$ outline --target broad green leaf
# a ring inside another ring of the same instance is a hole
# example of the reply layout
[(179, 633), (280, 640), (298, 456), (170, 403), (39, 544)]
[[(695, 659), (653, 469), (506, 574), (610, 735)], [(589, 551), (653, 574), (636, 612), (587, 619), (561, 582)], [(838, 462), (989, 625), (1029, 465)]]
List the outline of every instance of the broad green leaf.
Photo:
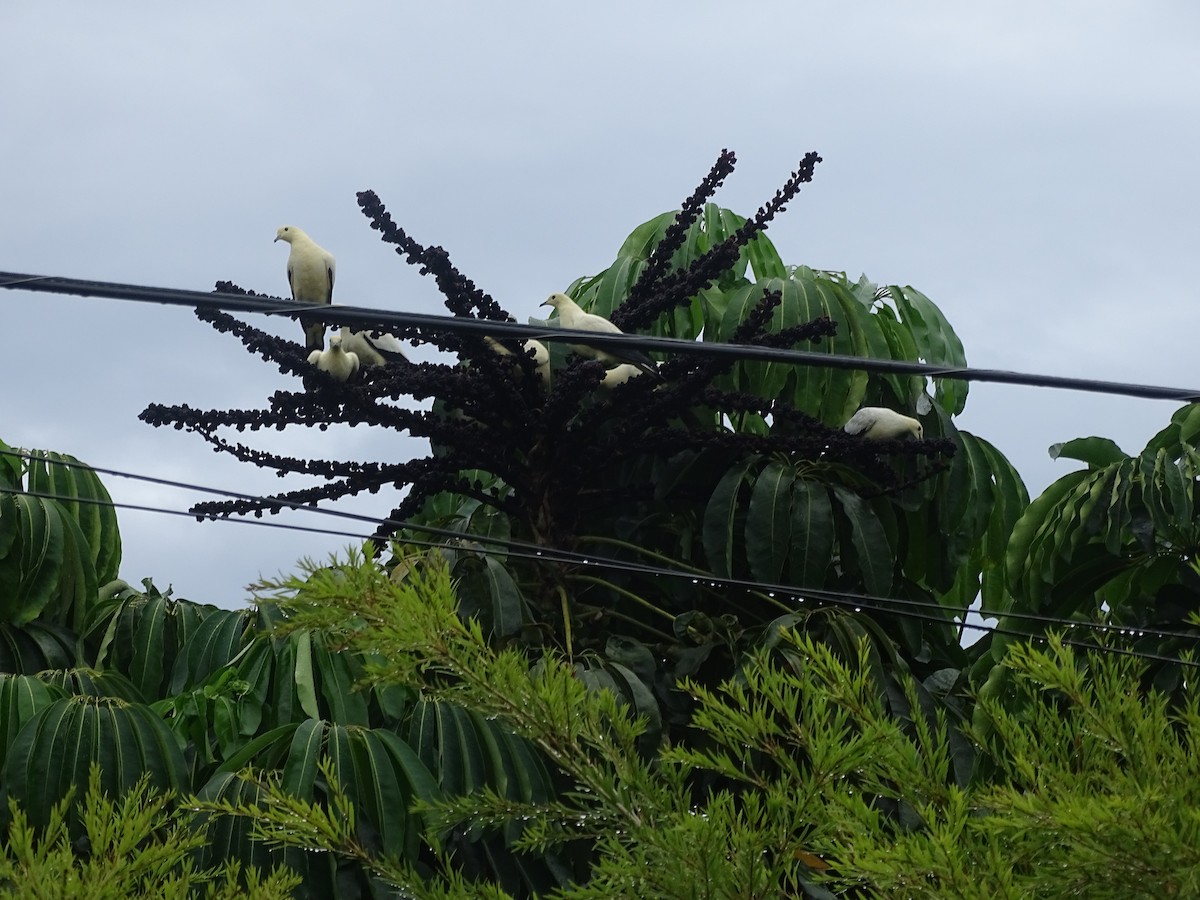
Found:
[(789, 552), (791, 533), (790, 523), (792, 486), (796, 476), (791, 466), (773, 459), (758, 473), (751, 495), (745, 527), (746, 555), (754, 579), (771, 583), (778, 583)]
[(739, 494), (751, 467), (757, 463), (757, 457), (751, 457), (736, 464), (728, 470), (718, 483), (704, 513), (703, 543), (708, 564), (714, 574), (727, 578), (733, 574), (736, 539), (735, 524), (739, 507)]
[(1172, 421), (1178, 421), (1179, 427), (1179, 442), (1194, 446), (1197, 444), (1197, 438), (1200, 434), (1200, 403), (1192, 403), (1180, 410), (1172, 417)]
[(329, 720), (339, 725), (350, 725), (367, 726), (371, 724), (366, 693), (357, 689), (357, 683), (362, 675), (362, 667), (358, 657), (344, 652), (331, 651), (323, 640), (317, 639), (312, 646), (314, 673), (319, 690), (319, 696)]
[(483, 557), (486, 581), (491, 599), (491, 605), (493, 632), (498, 637), (509, 637), (519, 632), (524, 622), (523, 608), (524, 604), (519, 588), (506, 567), (498, 560), (490, 555)]
[(468, 711), (451, 704), (425, 700), (415, 705), (409, 727), (408, 741), (423, 763), (436, 777), (442, 790), (449, 795), (461, 795), (477, 790), (486, 783), (484, 759)]
[(20, 494), (0, 494), (0, 531), (12, 534), (11, 539), (6, 539), (7, 551), (0, 559), (0, 620), (16, 625), (32, 622), (53, 599), (62, 570), (65, 548), (63, 515), (54, 501)]
[[(13, 448), (0, 440), (0, 492), (8, 490), (19, 490), (21, 485), (21, 479), (23, 468), (21, 459), (12, 453)], [(0, 554), (4, 548), (0, 544)]]
[(3, 674), (0, 678), (0, 770), (2, 770), (8, 751), (24, 723), (37, 713), (55, 701), (64, 697), (65, 693), (60, 689), (32, 676)]
[(186, 766), (176, 740), (163, 721), (147, 707), (109, 697), (66, 697), (43, 708), (25, 723), (10, 747), (1, 777), (11, 797), (19, 802), (37, 825), (44, 825), (52, 807), (70, 788), (86, 782), (92, 762), (100, 765), (103, 790), (115, 796), (130, 788), (144, 773), (155, 788), (177, 791), (186, 788)]
[(850, 548), (843, 545), (843, 568), (846, 569), (846, 551), (852, 548), (854, 567), (849, 571), (860, 573), (866, 592), (876, 596), (888, 596), (892, 584), (894, 559), (883, 528), (878, 518), (867, 503), (852, 491), (834, 484), (832, 490), (840, 511), (847, 523), (851, 542)]
[(33, 450), (27, 465), (28, 489), (33, 492), (53, 495), (61, 505), (61, 509), (77, 524), (84, 539), (88, 561), (95, 570), (97, 582), (103, 584), (116, 578), (121, 555), (121, 544), (115, 509), (112, 505), (110, 496), (95, 472), (72, 456), (52, 452)]
[(832, 557), (835, 537), (828, 485), (820, 482), (800, 480), (795, 483), (792, 493), (791, 524), (791, 551), (789, 559), (790, 578), (792, 583), (807, 587), (823, 587)]
[(1033, 605), (1028, 608), (1037, 612), (1036, 595), (1040, 594), (1038, 587), (1040, 580), (1036, 573), (1038, 558), (1034, 552), (1039, 533), (1054, 516), (1060, 504), (1089, 473), (1083, 471), (1070, 473), (1052, 484), (1036, 499), (1032, 502), (1014, 525), (1007, 553), (1006, 565), (1008, 580), (1017, 598)]
[[(902, 287), (891, 285), (889, 290), (903, 323), (908, 326), (921, 358), (928, 363), (953, 367), (965, 367), (967, 363), (962, 344), (949, 322), (934, 303), (923, 294), (910, 286)], [(968, 390), (968, 382), (946, 378), (934, 378), (935, 398), (947, 412), (955, 416), (964, 410)]]
[(311, 718), (300, 723), (294, 730), (287, 759), (282, 772), (282, 786), (290, 793), (305, 799), (311, 798), (313, 785), (316, 777), (323, 744), (329, 724), (319, 719)]
[(173, 668), (170, 691), (176, 693), (201, 683), (216, 669), (230, 664), (250, 641), (251, 614), (245, 611), (215, 609), (208, 614), (187, 637), (186, 642), (181, 646)]
[(301, 709), (312, 719), (320, 719), (320, 713), (316, 698), (313, 670), (313, 653), (311, 632), (301, 631), (289, 636), (295, 648), (295, 666), (292, 674)]
[(1099, 437), (1088, 437), (1055, 444), (1048, 449), (1051, 459), (1066, 458), (1074, 459), (1087, 463), (1091, 469), (1099, 469), (1128, 457), (1113, 440)]
[(646, 720), (646, 729), (638, 739), (638, 746), (648, 757), (653, 755), (660, 743), (662, 735), (662, 717), (659, 705), (650, 687), (629, 669), (619, 663), (610, 661), (605, 666), (616, 686), (617, 695), (631, 707), (633, 714)]

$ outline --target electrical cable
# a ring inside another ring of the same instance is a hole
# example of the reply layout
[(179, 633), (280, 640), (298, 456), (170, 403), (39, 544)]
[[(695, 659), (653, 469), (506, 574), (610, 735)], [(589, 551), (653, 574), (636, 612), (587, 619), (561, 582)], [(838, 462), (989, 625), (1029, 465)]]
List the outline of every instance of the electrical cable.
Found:
[[(1046, 640), (1040, 636), (999, 626), (966, 621), (966, 614), (972, 612), (989, 618), (1000, 616), (979, 610), (942, 607), (939, 603), (807, 588), (708, 575), (627, 562), (599, 556), (521, 544), (522, 549), (506, 550), (504, 556), (546, 562), (562, 562), (624, 572), (691, 580), (695, 584), (707, 583), (711, 587), (738, 588), (768, 593), (772, 597), (779, 593), (799, 603), (814, 600), (853, 609), (893, 614), (921, 621), (1030, 640)], [(256, 519), (234, 519), (212, 514), (200, 515), (187, 511), (78, 497), (68, 498), (45, 492), (21, 491), (27, 496), (108, 506), (130, 510), (256, 525), (300, 532), (325, 534), (367, 540), (367, 534), (260, 521)], [(1116, 626), (1028, 614), (1006, 613), (1007, 618), (1026, 619), (1073, 628), (1097, 629), (1122, 636), (1154, 636), (1195, 640), (1200, 636), (1127, 626)], [(1063, 644), (1081, 649), (1115, 653), (1148, 660), (1200, 667), (1200, 661), (1195, 661), (1064, 638)], [(953, 624), (942, 616), (902, 609), (888, 609), (884, 604), (937, 609), (945, 613), (960, 612), (964, 620)], [(445, 543), (408, 538), (402, 543), (436, 549), (456, 549)], [(473, 540), (476, 536), (468, 533), (447, 531), (460, 540)], [(499, 551), (471, 547), (472, 552), (487, 556)]]
[[(835, 605), (853, 608), (857, 613), (867, 609), (878, 612), (887, 612), (913, 619), (945, 625), (951, 624), (943, 617), (905, 610), (887, 610), (861, 602), (862, 595), (853, 595), (860, 599), (844, 599), (836, 592), (788, 587), (782, 591), (801, 604), (811, 598)], [(1200, 669), (1200, 661), (1099, 644), (1062, 637), (1061, 641), (1064, 645), (1088, 651), (1116, 654), (1144, 660), (1169, 663)], [(649, 567), (631, 566), (621, 562), (590, 558), (585, 564), (600, 568), (644, 572), (678, 578), (689, 578), (696, 584), (706, 581), (713, 585), (742, 586), (755, 583), (732, 579), (716, 578), (666, 569), (654, 571)], [(62, 498), (54, 494), (39, 492), (22, 492), (29, 496), (50, 499), (67, 499), (83, 503), (196, 518), (195, 514), (185, 511), (105, 501), (97, 498)], [(368, 539), (367, 535), (252, 520), (213, 517), (213, 521), (223, 521), (298, 531), (323, 533)], [(999, 626), (962, 621), (956, 627), (1045, 643), (1045, 637)], [(508, 552), (505, 556), (554, 561), (553, 553)], [(443, 543), (410, 539), (403, 543), (437, 549), (454, 549)], [(888, 602), (903, 604), (909, 602), (895, 598), (875, 598)], [(1063, 620), (1067, 625), (1084, 627), (1088, 624)], [(1193, 636), (1174, 633), (1163, 633), (1172, 637), (1192, 638)], [(476, 553), (486, 554), (497, 552), (473, 548)], [(1147, 633), (1137, 628), (1139, 634)]]
[(639, 350), (846, 369), (897, 375), (920, 375), (972, 381), (1002, 383), (1186, 402), (1200, 401), (1200, 390), (1104, 381), (1063, 376), (1036, 375), (1003, 370), (969, 368), (750, 345), (627, 334), (611, 334), (462, 317), (423, 314), (338, 305), (318, 306), (297, 304), (276, 298), (164, 288), (15, 273), (0, 272), (0, 287), (181, 306), (289, 316), (336, 325), (378, 326), (383, 324), (478, 336), (529, 338), (589, 345), (601, 348), (622, 346)]
[[(1009, 619), (1120, 634), (1133, 630), (1130, 626), (1078, 621), (1059, 617), (1012, 611), (1003, 612), (984, 608), (948, 606), (933, 600), (887, 597), (733, 578), (667, 568), (594, 554), (548, 547), (521, 541), (476, 534), (403, 520), (379, 519), (366, 515), (305, 505), (295, 506), (260, 496), (64, 460), (54, 460), (11, 449), (0, 449), (0, 454), (71, 468), (75, 467), (133, 480), (237, 499), (276, 503), (277, 507), (362, 522), (375, 526), (384, 525), (443, 536), (454, 540), (496, 545), (515, 557), (569, 564), (594, 564), (625, 572), (693, 579), (697, 582), (709, 581), (716, 585), (768, 593), (803, 594), (830, 602), (857, 603), (887, 612), (880, 604), (890, 603), (931, 610), (964, 618), (973, 613), (983, 618)], [(1139, 635), (1169, 638), (1178, 637), (1192, 638), (1178, 632), (1138, 628)], [(354, 532), (327, 531), (296, 526), (297, 530), (313, 531), (363, 539), (370, 537)], [(223, 515), (186, 513), (194, 518), (215, 521), (230, 518)], [(437, 547), (446, 545), (412, 540), (407, 542)], [(30, 494), (61, 499), (77, 499), (52, 495)], [(945, 622), (945, 618), (934, 616), (933, 620)], [(180, 511), (162, 510), (179, 516)]]

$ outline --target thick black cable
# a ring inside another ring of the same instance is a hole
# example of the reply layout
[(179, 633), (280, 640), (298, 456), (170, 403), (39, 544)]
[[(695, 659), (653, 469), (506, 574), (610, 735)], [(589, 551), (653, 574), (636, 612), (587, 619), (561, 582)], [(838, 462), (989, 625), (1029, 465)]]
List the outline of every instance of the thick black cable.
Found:
[(349, 306), (324, 306), (302, 305), (280, 299), (214, 292), (210, 293), (27, 274), (0, 272), (0, 287), (192, 307), (280, 315), (338, 325), (380, 326), (385, 324), (480, 336), (531, 338), (613, 348), (622, 346), (639, 350), (868, 371), (886, 374), (950, 377), (965, 381), (993, 382), (1185, 402), (1200, 402), (1200, 390), (1104, 381), (1063, 376), (1036, 375), (1003, 370), (970, 368), (766, 347), (629, 334), (609, 334), (454, 316), (441, 316)]

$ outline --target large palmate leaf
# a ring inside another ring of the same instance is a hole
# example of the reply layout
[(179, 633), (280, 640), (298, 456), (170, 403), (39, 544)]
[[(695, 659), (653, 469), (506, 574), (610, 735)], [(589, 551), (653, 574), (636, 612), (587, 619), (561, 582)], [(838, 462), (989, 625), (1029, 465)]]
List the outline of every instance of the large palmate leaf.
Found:
[[(893, 285), (888, 288), (888, 293), (895, 303), (901, 320), (912, 337), (919, 359), (927, 363), (952, 367), (965, 367), (967, 363), (963, 345), (941, 311), (923, 294), (910, 286), (902, 287)], [(935, 399), (945, 411), (953, 415), (961, 413), (965, 407), (968, 390), (968, 382), (951, 378), (934, 377)]]
[[(584, 309), (608, 317), (622, 304), (644, 269), (655, 249), (675, 219), (676, 213), (664, 213), (644, 223), (632, 232), (619, 249), (615, 261), (599, 275), (576, 280), (566, 290)], [(701, 256), (736, 233), (746, 222), (744, 217), (710, 202), (689, 228), (682, 243), (671, 256), (669, 270), (684, 269)], [(760, 233), (743, 248), (736, 262), (719, 277), (714, 288), (716, 295), (746, 285), (749, 266), (757, 279), (786, 277), (786, 269), (769, 239)], [(689, 302), (641, 330), (651, 334), (694, 339), (712, 324), (705, 319), (699, 298), (689, 298)]]
[(79, 526), (95, 576), (101, 585), (116, 578), (121, 557), (121, 544), (115, 509), (112, 505), (110, 496), (95, 472), (72, 456), (46, 451), (29, 451), (30, 459), (25, 463), (28, 491), (53, 495)]
[(247, 611), (213, 610), (192, 628), (181, 645), (173, 667), (168, 692), (174, 694), (201, 683), (215, 670), (227, 665), (242, 652), (252, 639), (254, 614)]
[(126, 674), (148, 702), (167, 697), (172, 662), (203, 619), (218, 607), (199, 604), (162, 594), (147, 581), (145, 594), (126, 586), (94, 608), (85, 633), (85, 641), (92, 653), (93, 667), (111, 668)]
[[(307, 719), (266, 734), (237, 759), (255, 768), (238, 773), (228, 766), (217, 772), (197, 795), (203, 800), (253, 807), (262, 801), (261, 772), (269, 766), (285, 792), (303, 802), (328, 804), (330, 787), (323, 772), (328, 771), (354, 807), (355, 838), (369, 854), (416, 863), (424, 822), (411, 810), (417, 801), (432, 801), (441, 794), (435, 779), (411, 747), (389, 730), (341, 726), (317, 719)], [(313, 896), (372, 897), (381, 895), (369, 874), (356, 863), (333, 858), (328, 854), (273, 850), (252, 838), (253, 822), (243, 817), (205, 813), (211, 844), (201, 860), (210, 866), (231, 858), (255, 865), (285, 863), (303, 875), (306, 888)]]
[(16, 626), (0, 623), (0, 672), (29, 675), (48, 669), (66, 668), (72, 665), (75, 659), (73, 634), (61, 626), (35, 621), (23, 626)]
[(789, 563), (790, 583), (800, 586), (821, 587), (825, 586), (832, 559), (835, 537), (829, 487), (823, 483), (805, 480), (794, 482), (792, 495)]
[[(729, 294), (719, 320), (706, 322), (704, 339), (727, 342), (732, 339), (737, 329), (762, 299), (765, 292), (778, 291), (783, 299), (773, 311), (770, 330), (777, 331), (826, 317), (838, 324), (834, 338), (801, 348), (812, 352), (859, 356), (866, 355), (867, 343), (863, 322), (867, 314), (845, 287), (804, 267), (795, 270), (788, 278), (773, 278), (737, 289)], [(839, 424), (845, 422), (861, 403), (869, 379), (865, 371), (809, 365), (800, 366), (784, 363), (738, 362), (730, 374), (717, 382), (734, 390), (747, 391), (768, 399), (782, 395), (796, 408), (824, 421)]]
[(1200, 513), (1197, 509), (1196, 483), (1200, 473), (1200, 452), (1183, 436), (1195, 437), (1198, 404), (1179, 409), (1169, 426), (1153, 438), (1136, 458), (1123, 455), (1113, 442), (1098, 438), (1079, 439), (1051, 447), (1052, 455), (1083, 460), (1090, 467), (1063, 476), (1034, 501), (1014, 526), (1007, 554), (1007, 572), (1016, 611), (1037, 611), (1065, 617), (1081, 611), (1091, 616), (1100, 614), (1102, 605), (1113, 618), (1144, 622), (1141, 611), (1154, 607), (1150, 602), (1166, 585), (1186, 586), (1192, 578), (1189, 567), (1200, 551)]
[[(511, 733), (503, 724), (453, 704), (427, 701), (414, 705), (407, 730), (407, 740), (447, 797), (490, 790), (516, 804), (538, 804), (550, 801), (556, 790), (539, 755), (528, 741)], [(559, 883), (552, 870), (553, 855), (519, 854), (510, 848), (525, 830), (522, 821), (510, 821), (497, 835), (481, 828), (455, 829), (440, 836), (453, 848), (456, 859), (468, 875), (493, 877), (512, 891), (533, 888), (542, 892)]]
[(8, 750), (26, 721), (55, 701), (66, 696), (63, 690), (35, 677), (24, 675), (7, 675), (0, 675), (0, 772), (7, 757)]
[(70, 789), (86, 782), (91, 764), (99, 764), (104, 791), (114, 796), (131, 787), (144, 774), (153, 786), (165, 790), (181, 791), (187, 788), (187, 772), (181, 750), (169, 729), (147, 706), (110, 697), (76, 696), (56, 700), (27, 719), (11, 745), (1, 774), (5, 796), (17, 800), (36, 824), (45, 824), (51, 809)]
[(25, 624), (36, 618), (78, 629), (97, 595), (97, 582), (88, 547), (77, 523), (57, 501), (20, 493), (0, 493), (0, 619), (15, 625)]
[(96, 603), (99, 582), (114, 579), (120, 559), (120, 538), (110, 498), (94, 471), (70, 456), (42, 451), (12, 451), (0, 444), (0, 571), (0, 620), (19, 625), (37, 618), (81, 630), (91, 607)]

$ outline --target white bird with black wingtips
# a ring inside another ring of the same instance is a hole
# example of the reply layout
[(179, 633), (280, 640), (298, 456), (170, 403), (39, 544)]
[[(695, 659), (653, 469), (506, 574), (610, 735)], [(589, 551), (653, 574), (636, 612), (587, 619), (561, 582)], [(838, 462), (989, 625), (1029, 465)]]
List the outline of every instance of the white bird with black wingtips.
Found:
[(330, 338), (330, 345), (328, 349), (311, 351), (308, 361), (322, 371), (328, 373), (335, 381), (346, 382), (359, 370), (360, 362), (357, 353), (344, 351), (340, 335), (335, 335)]
[[(553, 307), (557, 311), (560, 324), (565, 328), (607, 334), (624, 334), (619, 328), (601, 316), (583, 311), (570, 297), (562, 293), (554, 293), (540, 305)], [(611, 364), (630, 363), (645, 372), (658, 375), (654, 360), (642, 351), (634, 348), (623, 349), (618, 352), (580, 344), (572, 344), (570, 348), (579, 354)]]
[(371, 330), (353, 332), (346, 326), (341, 326), (339, 333), (340, 341), (344, 352), (356, 354), (362, 366), (382, 366), (392, 362), (408, 363), (407, 357), (404, 355), (402, 342), (392, 334)]
[(877, 407), (864, 407), (857, 411), (844, 426), (844, 431), (849, 434), (875, 440), (894, 439), (910, 436), (918, 440), (923, 439), (923, 427), (917, 419), (906, 416), (887, 408)]
[[(285, 225), (278, 229), (275, 241), (283, 240), (291, 245), (287, 265), (288, 279), (294, 301), (319, 305), (331, 304), (335, 272), (335, 261), (332, 255), (314, 242), (304, 231), (294, 226)], [(311, 350), (323, 350), (326, 325), (322, 322), (313, 322), (303, 326), (306, 338), (306, 349)]]

